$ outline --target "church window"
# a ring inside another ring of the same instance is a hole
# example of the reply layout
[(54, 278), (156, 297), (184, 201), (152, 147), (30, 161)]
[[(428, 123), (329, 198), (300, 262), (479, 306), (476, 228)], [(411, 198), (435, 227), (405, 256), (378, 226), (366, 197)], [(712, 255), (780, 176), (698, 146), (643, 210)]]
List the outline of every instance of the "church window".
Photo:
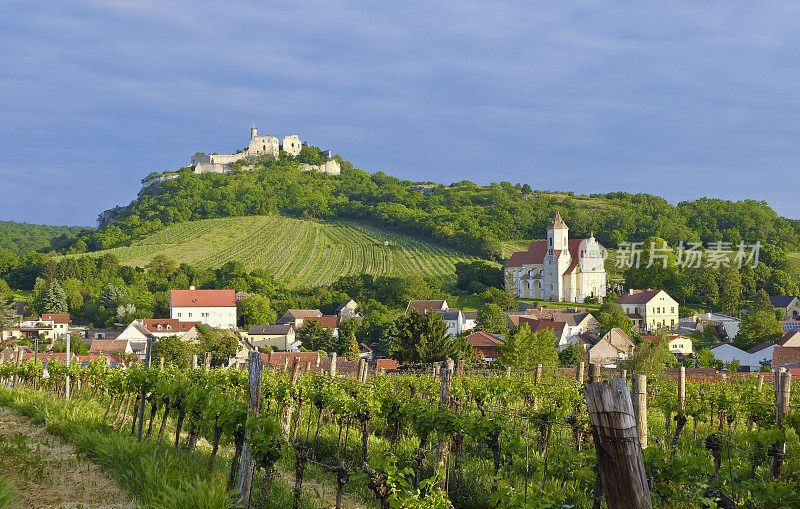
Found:
[(552, 248), (553, 243), (552, 238), (553, 237), (549, 238), (549, 244)]

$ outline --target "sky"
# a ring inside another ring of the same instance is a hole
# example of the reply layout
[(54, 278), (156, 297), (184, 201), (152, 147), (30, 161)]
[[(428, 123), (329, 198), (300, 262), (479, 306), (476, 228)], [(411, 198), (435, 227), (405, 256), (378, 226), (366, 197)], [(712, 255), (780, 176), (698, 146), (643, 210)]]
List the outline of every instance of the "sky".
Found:
[(799, 219), (800, 113), (800, 4), (793, 2), (628, 2), (442, 1), (438, 2), (312, 1), (285, 2), (219, 1), (6, 1), (0, 6), (0, 219), (51, 224), (94, 225), (100, 211), (133, 201), (145, 174), (186, 166), (195, 152), (231, 153), (247, 144), (252, 121), (263, 135), (297, 134), (312, 145), (331, 149), (361, 169), (414, 180), (528, 183), (535, 189), (593, 193), (619, 191), (659, 194), (673, 203), (703, 197), (764, 200), (781, 215)]

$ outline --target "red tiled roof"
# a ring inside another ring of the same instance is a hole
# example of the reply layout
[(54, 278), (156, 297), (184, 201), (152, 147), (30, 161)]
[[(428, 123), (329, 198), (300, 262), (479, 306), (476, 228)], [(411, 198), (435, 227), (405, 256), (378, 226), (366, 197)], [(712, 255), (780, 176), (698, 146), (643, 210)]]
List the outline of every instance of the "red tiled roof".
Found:
[(55, 323), (59, 323), (70, 324), (70, 314), (42, 314), (39, 320), (46, 321), (52, 321)]
[(382, 369), (386, 371), (394, 370), (398, 368), (399, 364), (397, 360), (385, 358), (383, 359), (375, 359), (375, 370), (379, 370)]
[(788, 342), (793, 339), (797, 339), (796, 336), (800, 335), (800, 331), (792, 331), (785, 333), (777, 342), (778, 346), (783, 346)]
[(567, 324), (565, 322), (545, 320), (541, 320), (524, 316), (521, 316), (519, 320), (519, 324), (527, 323), (529, 326), (532, 332), (538, 332), (545, 329), (561, 332)]
[[(185, 332), (190, 330), (193, 326), (201, 324), (203, 322), (183, 322), (176, 319), (143, 319), (139, 321), (143, 323), (144, 328), (150, 332), (163, 332), (168, 331)], [(157, 328), (161, 324), (161, 329)], [(167, 327), (169, 324), (169, 330)]]
[(773, 358), (772, 367), (775, 368), (790, 365), (800, 365), (800, 347), (786, 347), (776, 346), (773, 350)]
[(631, 290), (632, 293), (621, 296), (616, 302), (618, 304), (644, 304), (648, 302), (658, 294), (662, 290)]
[[(305, 370), (306, 364), (310, 361), (312, 368), (316, 366), (319, 356), (319, 352), (273, 352), (269, 353), (261, 353), (262, 362), (269, 365), (276, 370), (283, 370), (285, 364), (290, 370), (295, 358), (299, 358), (301, 369)], [(286, 361), (288, 358), (288, 365)]]
[(633, 320), (642, 320), (643, 318), (643, 316), (641, 314), (637, 313), (630, 313), (632, 314), (627, 314), (628, 318), (632, 319)]
[(754, 354), (776, 344), (772, 342), (767, 341), (769, 342), (764, 342), (746, 351), (749, 352), (747, 353)]
[(435, 310), (442, 309), (445, 302), (444, 300), (413, 300), (409, 302), (406, 311), (406, 315), (414, 311), (424, 315), (428, 310), (434, 309)]
[(503, 342), (500, 339), (489, 333), (484, 331), (479, 331), (471, 334), (467, 337), (467, 341), (471, 346), (476, 347), (492, 347)]
[(547, 229), (562, 228), (567, 228), (567, 226), (563, 220), (560, 214), (561, 213), (557, 211), (553, 219), (550, 223)]
[(97, 339), (92, 341), (89, 352), (91, 354), (112, 354), (125, 351), (128, 343), (126, 340), (99, 340)]
[(235, 295), (235, 291), (231, 289), (229, 290), (171, 290), (171, 307), (236, 307)]

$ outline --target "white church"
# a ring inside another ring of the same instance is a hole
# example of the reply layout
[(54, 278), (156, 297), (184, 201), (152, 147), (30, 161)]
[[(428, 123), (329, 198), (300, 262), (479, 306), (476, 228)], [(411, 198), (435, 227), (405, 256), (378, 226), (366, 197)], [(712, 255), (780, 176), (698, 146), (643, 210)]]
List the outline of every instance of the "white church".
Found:
[(504, 266), (505, 283), (511, 286), (517, 297), (554, 301), (584, 302), (587, 297), (601, 298), (605, 296), (606, 282), (606, 274), (604, 266), (604, 248), (595, 239), (593, 235), (586, 239), (569, 239), (568, 233), (569, 229), (557, 211), (555, 216), (547, 229), (547, 239), (543, 241), (532, 241), (527, 251), (515, 252)]

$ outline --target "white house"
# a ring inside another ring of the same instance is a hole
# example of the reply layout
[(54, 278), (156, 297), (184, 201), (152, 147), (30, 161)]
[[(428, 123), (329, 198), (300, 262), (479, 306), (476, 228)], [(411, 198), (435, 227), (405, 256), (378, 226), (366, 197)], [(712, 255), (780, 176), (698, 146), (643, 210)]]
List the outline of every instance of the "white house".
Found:
[(170, 318), (189, 322), (200, 321), (212, 327), (223, 329), (235, 329), (237, 322), (237, 312), (234, 290), (197, 290), (190, 286), (190, 290), (171, 290), (170, 299)]
[(748, 350), (750, 357), (749, 366), (750, 364), (750, 371), (759, 371), (761, 367), (762, 362), (771, 362), (773, 358), (773, 353), (774, 349), (777, 345), (771, 342), (765, 342)]

